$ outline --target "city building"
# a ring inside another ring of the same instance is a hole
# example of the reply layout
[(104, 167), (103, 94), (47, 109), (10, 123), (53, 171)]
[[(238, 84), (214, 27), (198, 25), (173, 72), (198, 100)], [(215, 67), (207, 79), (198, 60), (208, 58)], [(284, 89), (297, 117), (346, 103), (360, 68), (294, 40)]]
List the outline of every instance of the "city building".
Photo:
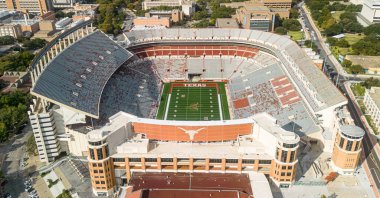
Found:
[(236, 20), (237, 19), (229, 18), (217, 18), (216, 21), (215, 26), (219, 28), (239, 28), (239, 26)]
[(160, 11), (152, 10), (146, 13), (145, 12), (145, 17), (151, 18), (151, 17), (168, 18), (173, 22), (179, 22), (183, 20), (184, 15), (183, 11), (176, 9), (169, 11)]
[(291, 8), (292, 1), (290, 0), (252, 0), (248, 1), (240, 2), (224, 3), (221, 3), (222, 6), (225, 6), (234, 8), (238, 8), (248, 6), (264, 6), (270, 8), (284, 8), (288, 10)]
[(52, 0), (52, 6), (55, 8), (68, 8), (73, 7), (76, 2), (76, 0)]
[(9, 10), (15, 10), (23, 12), (28, 12), (37, 14), (42, 15), (46, 13), (52, 9), (52, 2), (48, 0), (4, 0), (0, 1), (0, 8), (1, 8)]
[(138, 17), (134, 19), (133, 20), (133, 24), (136, 26), (144, 26), (148, 27), (153, 26), (158, 26), (171, 27), (171, 23), (170, 18), (166, 17), (160, 17), (156, 16), (154, 17)]
[(50, 41), (54, 39), (54, 36), (57, 32), (55, 25), (56, 20), (41, 20), (39, 23), (39, 31), (36, 32), (33, 37), (35, 38), (39, 38), (44, 39), (48, 41)]
[(364, 99), (364, 104), (366, 108), (366, 114), (367, 112), (370, 116), (375, 126), (379, 131), (380, 127), (380, 87), (371, 87), (370, 89), (366, 89)]
[(22, 32), (21, 25), (17, 24), (0, 24), (0, 36), (11, 36), (15, 38), (18, 38), (22, 36)]
[(238, 21), (244, 29), (258, 30), (263, 31), (270, 32), (274, 30), (275, 16), (275, 14), (270, 11), (270, 9), (264, 6), (249, 6), (245, 7), (242, 7), (236, 10), (236, 15), (235, 15)]
[(190, 16), (194, 11), (195, 13), (195, 2), (191, 0), (144, 0), (142, 4), (142, 6), (143, 10), (147, 10), (151, 9), (155, 7), (162, 6), (176, 7), (180, 7), (183, 9), (181, 9), (186, 16)]
[(363, 0), (362, 6), (363, 5), (362, 9), (360, 13), (358, 13), (357, 18), (360, 23), (365, 27), (366, 27), (374, 23), (379, 23), (380, 21), (380, 1), (378, 0)]

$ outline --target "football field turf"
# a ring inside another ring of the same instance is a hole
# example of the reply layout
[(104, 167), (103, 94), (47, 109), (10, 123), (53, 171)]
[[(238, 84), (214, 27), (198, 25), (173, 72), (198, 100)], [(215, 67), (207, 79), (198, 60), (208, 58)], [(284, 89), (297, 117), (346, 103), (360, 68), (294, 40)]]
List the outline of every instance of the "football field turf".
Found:
[(229, 119), (228, 106), (223, 83), (170, 83), (164, 85), (164, 88), (157, 116), (157, 119), (176, 120), (199, 121)]

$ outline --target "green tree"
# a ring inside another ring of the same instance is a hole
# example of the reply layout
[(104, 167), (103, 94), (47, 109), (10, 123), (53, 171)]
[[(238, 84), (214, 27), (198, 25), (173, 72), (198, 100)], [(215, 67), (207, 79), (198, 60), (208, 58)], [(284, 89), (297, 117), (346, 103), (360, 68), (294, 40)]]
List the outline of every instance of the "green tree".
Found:
[(365, 30), (363, 31), (365, 35), (375, 34), (376, 35), (380, 35), (380, 23), (375, 23), (377, 24), (373, 24), (363, 29)]
[(22, 43), (24, 48), (27, 48), (29, 50), (34, 50), (42, 48), (46, 45), (46, 42), (47, 44), (46, 40), (38, 38), (34, 38), (36, 39), (26, 40), (25, 39)]
[(5, 125), (3, 122), (0, 122), (0, 142), (6, 141), (7, 140), (9, 135)]
[(354, 74), (360, 74), (364, 73), (364, 70), (362, 66), (360, 65), (353, 65), (350, 67), (350, 71)]
[(205, 10), (201, 10), (203, 11), (198, 11), (193, 14), (192, 19), (195, 20), (201, 20), (206, 18), (209, 17), (208, 14), (209, 13)]
[(372, 77), (367, 79), (361, 84), (368, 89), (370, 89), (372, 87), (380, 87), (380, 80), (376, 79)]
[(297, 19), (300, 15), (300, 14), (296, 8), (291, 8), (290, 11), (290, 18)]
[(2, 56), (0, 56), (0, 75), (3, 74), (4, 71), (25, 71), (31, 62), (33, 60), (34, 56), (33, 54), (27, 51), (23, 51), (18, 53), (13, 54), (9, 54)]
[(287, 34), (287, 30), (283, 27), (278, 27), (275, 29), (275, 33), (282, 35), (286, 35)]
[(284, 19), (282, 26), (283, 24), (283, 27), (290, 31), (299, 31), (301, 29), (301, 25), (298, 20), (294, 19), (286, 19), (285, 21)]
[(195, 28), (205, 28), (209, 26), (210, 25), (208, 20), (204, 20), (200, 21), (191, 25)]
[(28, 153), (36, 156), (38, 154), (37, 150), (37, 146), (35, 140), (34, 135), (30, 135), (27, 141), (26, 145)]
[(10, 36), (1, 36), (0, 39), (0, 45), (11, 45), (15, 43), (16, 39), (14, 37)]
[(336, 35), (342, 33), (343, 29), (343, 26), (340, 24), (335, 24), (329, 27), (330, 28), (325, 29), (324, 33), (328, 36), (331, 36)]
[(59, 196), (58, 194), (57, 198), (72, 198), (72, 197), (69, 192), (68, 190), (63, 190), (63, 191)]
[(345, 67), (351, 67), (352, 65), (352, 61), (345, 59), (344, 59), (342, 63), (342, 66)]

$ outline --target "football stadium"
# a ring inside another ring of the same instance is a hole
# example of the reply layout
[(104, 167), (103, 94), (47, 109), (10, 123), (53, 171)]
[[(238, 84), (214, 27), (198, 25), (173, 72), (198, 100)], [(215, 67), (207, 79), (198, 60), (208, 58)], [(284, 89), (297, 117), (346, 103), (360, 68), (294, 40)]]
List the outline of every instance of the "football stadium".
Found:
[(196, 197), (198, 192), (218, 192), (221, 198), (225, 192), (230, 197), (271, 197), (268, 181), (272, 181), (280, 187), (289, 187), (295, 182), (297, 171), (297, 150), (301, 141), (317, 140), (323, 142), (326, 150), (334, 147), (335, 135), (332, 131), (338, 122), (336, 112), (348, 102), (299, 46), (287, 37), (265, 32), (242, 29), (156, 29), (138, 30), (125, 33), (125, 42), (115, 42), (88, 21), (66, 31), (46, 46), (33, 60), (31, 74), (33, 85), (31, 92), (35, 98), (29, 114), (36, 140), (41, 146), (39, 156), (41, 161), (50, 162), (63, 151), (67, 151), (73, 156), (87, 156), (94, 196), (109, 196), (131, 187), (134, 192), (144, 193), (145, 190), (162, 188), (166, 190), (152, 193), (171, 193), (182, 185), (165, 185), (159, 182), (139, 181), (144, 177), (150, 178), (161, 177), (173, 177), (177, 174), (199, 174), (199, 183), (206, 183), (207, 178), (216, 181), (225, 174), (246, 178), (251, 188), (231, 186), (233, 182), (227, 182), (205, 189), (185, 187)]

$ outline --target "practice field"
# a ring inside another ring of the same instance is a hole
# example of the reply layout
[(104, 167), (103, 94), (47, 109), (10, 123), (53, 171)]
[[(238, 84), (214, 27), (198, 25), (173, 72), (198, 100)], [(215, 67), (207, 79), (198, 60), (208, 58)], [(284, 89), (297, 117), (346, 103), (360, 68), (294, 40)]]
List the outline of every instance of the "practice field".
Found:
[(205, 121), (215, 120), (230, 119), (229, 115), (227, 99), (225, 92), (224, 83), (169, 83), (164, 85), (160, 106), (157, 115), (157, 119), (170, 120)]

